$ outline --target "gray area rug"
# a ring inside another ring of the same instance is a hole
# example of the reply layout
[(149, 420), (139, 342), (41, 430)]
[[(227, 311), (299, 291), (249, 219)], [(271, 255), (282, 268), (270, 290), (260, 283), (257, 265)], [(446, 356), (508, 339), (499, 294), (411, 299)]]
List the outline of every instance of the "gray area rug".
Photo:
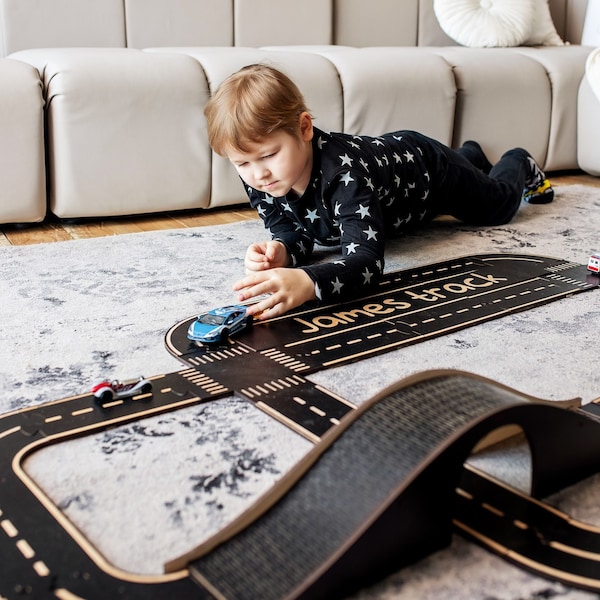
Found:
[[(261, 222), (253, 221), (224, 226), (155, 232), (33, 246), (0, 248), (0, 413), (85, 392), (99, 380), (168, 373), (183, 368), (164, 348), (164, 334), (172, 325), (207, 308), (233, 302), (231, 285), (243, 273), (243, 256), (248, 243), (264, 238)], [(310, 449), (311, 444), (240, 398), (233, 397), (149, 419), (43, 449), (27, 460), (26, 470), (109, 561), (122, 570), (138, 573), (161, 573), (163, 563), (202, 542), (250, 505)], [(531, 395), (554, 400), (581, 397), (585, 403), (600, 396), (599, 355), (600, 292), (592, 291), (347, 366), (318, 373), (309, 378), (359, 405), (387, 385), (413, 373), (429, 369), (456, 368), (483, 375)], [(600, 189), (577, 186), (558, 187), (555, 203), (545, 206), (524, 205), (512, 224), (483, 230), (441, 219), (420, 232), (389, 243), (386, 270), (397, 270), (471, 254), (494, 252), (537, 254), (586, 263), (590, 252), (599, 249)], [(451, 546), (355, 595), (361, 599), (460, 599), (597, 598), (595, 594), (570, 589), (529, 574), (457, 536)], [(600, 479), (595, 477), (552, 498), (556, 505), (577, 517), (600, 525)], [(527, 449), (509, 449), (480, 457), (477, 462), (527, 490)]]

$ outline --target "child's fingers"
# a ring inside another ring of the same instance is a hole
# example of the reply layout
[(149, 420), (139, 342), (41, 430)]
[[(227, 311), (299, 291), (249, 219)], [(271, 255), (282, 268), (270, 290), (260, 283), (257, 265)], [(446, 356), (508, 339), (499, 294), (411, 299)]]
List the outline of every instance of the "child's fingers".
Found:
[(266, 246), (265, 252), (265, 256), (269, 262), (274, 262), (277, 256), (277, 252), (280, 244), (280, 242), (274, 241), (269, 241)]
[(233, 286), (233, 290), (240, 292), (239, 298), (241, 302), (269, 292), (269, 275), (263, 272), (253, 272), (237, 282)]

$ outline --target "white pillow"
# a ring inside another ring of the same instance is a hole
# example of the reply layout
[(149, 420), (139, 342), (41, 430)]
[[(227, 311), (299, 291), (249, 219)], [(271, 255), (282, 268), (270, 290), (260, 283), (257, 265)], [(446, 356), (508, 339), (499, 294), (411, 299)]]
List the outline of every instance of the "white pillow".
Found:
[(600, 47), (591, 52), (587, 59), (585, 71), (587, 80), (588, 80), (592, 89), (599, 101), (600, 101)]
[(524, 43), (532, 33), (534, 17), (534, 0), (434, 0), (434, 11), (441, 27), (448, 36), (461, 45), (473, 47), (497, 47), (518, 46)]
[(534, 15), (532, 31), (530, 36), (525, 40), (524, 45), (534, 46), (532, 45), (555, 46), (566, 45), (557, 32), (551, 16), (548, 0), (534, 0)]

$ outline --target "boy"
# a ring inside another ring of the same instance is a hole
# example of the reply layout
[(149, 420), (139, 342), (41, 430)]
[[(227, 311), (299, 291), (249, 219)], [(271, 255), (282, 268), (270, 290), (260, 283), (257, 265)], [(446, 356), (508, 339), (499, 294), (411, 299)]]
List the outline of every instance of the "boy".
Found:
[[(552, 202), (553, 190), (533, 158), (521, 147), (506, 152), (494, 167), (476, 142), (467, 142), (457, 151), (414, 131), (401, 131), (376, 137), (326, 133), (314, 127), (311, 116), (296, 85), (281, 72), (266, 65), (248, 65), (222, 82), (205, 109), (210, 143), (215, 152), (230, 159), (244, 183), (252, 206), (258, 211), (272, 239), (252, 244), (245, 254), (246, 276), (233, 286), (241, 302), (264, 296), (248, 308), (248, 314), (274, 317), (310, 301), (335, 302), (366, 292), (383, 273), (385, 239), (445, 213), (472, 225), (499, 225), (511, 221), (523, 198), (536, 203)], [(342, 258), (333, 262), (309, 265), (314, 244), (341, 246)]]

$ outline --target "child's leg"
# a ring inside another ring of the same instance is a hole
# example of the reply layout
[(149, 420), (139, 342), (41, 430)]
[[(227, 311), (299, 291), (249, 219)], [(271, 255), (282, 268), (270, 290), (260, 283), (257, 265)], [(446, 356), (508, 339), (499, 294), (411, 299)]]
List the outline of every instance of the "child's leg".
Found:
[(480, 170), (487, 174), (489, 173), (493, 166), (489, 161), (479, 144), (480, 143), (471, 140), (463, 142), (463, 145), (455, 150)]
[(438, 156), (436, 163), (444, 172), (437, 190), (437, 194), (440, 201), (439, 210), (441, 214), (449, 214), (467, 223), (475, 225), (498, 225), (507, 223), (514, 217), (521, 203), (525, 191), (536, 184), (541, 177), (545, 182), (545, 176), (526, 150), (519, 147), (506, 152), (487, 175), (464, 158), (463, 153), (453, 151), (440, 144), (436, 149)]

